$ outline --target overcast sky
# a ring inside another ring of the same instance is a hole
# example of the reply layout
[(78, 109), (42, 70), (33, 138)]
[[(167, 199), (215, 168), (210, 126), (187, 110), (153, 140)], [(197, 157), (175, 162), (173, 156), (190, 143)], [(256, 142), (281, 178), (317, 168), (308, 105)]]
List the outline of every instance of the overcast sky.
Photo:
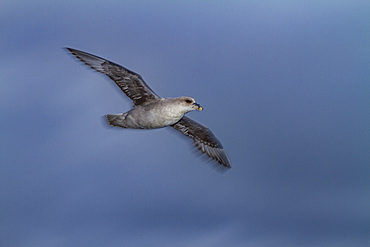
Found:
[[(29, 1), (1, 0), (0, 9), (0, 247), (107, 246), (193, 246), (370, 246), (370, 1), (305, 1)], [(163, 97), (191, 96), (205, 108), (203, 112), (190, 112), (188, 116), (208, 126), (220, 140), (230, 156), (233, 168), (222, 174), (195, 152), (191, 141), (170, 129), (161, 129), (148, 131), (109, 128), (103, 120), (104, 114), (127, 112), (133, 103), (107, 78), (78, 63), (62, 47), (71, 47), (92, 53), (120, 64), (140, 74), (155, 92)]]

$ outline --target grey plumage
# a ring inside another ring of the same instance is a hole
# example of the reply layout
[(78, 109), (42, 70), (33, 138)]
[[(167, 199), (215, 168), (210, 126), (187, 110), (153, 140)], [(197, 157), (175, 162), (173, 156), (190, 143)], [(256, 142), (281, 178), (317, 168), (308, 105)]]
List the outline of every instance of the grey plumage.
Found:
[(70, 48), (65, 48), (87, 65), (97, 71), (106, 75), (115, 82), (120, 89), (134, 102), (134, 107), (128, 112), (121, 114), (107, 114), (106, 116), (109, 124), (116, 127), (138, 129), (152, 129), (166, 127), (170, 126), (187, 136), (193, 139), (196, 146), (200, 151), (227, 168), (231, 168), (231, 162), (221, 143), (207, 127), (183, 115), (190, 111), (203, 109), (193, 98), (185, 96), (174, 98), (161, 98), (148, 86), (140, 75), (128, 69), (100, 57), (85, 52)]

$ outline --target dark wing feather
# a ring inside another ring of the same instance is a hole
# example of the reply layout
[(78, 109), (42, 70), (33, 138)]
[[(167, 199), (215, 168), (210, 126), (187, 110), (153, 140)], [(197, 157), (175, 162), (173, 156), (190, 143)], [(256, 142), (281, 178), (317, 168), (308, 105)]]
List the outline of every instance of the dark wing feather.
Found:
[(172, 127), (181, 132), (185, 135), (192, 138), (195, 144), (200, 151), (206, 154), (211, 158), (215, 160), (227, 168), (231, 168), (231, 163), (229, 158), (222, 145), (218, 139), (214, 135), (209, 128), (189, 118), (184, 116), (180, 121), (170, 127)]
[(85, 52), (69, 48), (65, 48), (68, 50), (79, 59), (87, 65), (97, 71), (106, 75), (115, 82), (126, 95), (133, 101), (136, 106), (152, 99), (159, 99), (160, 97), (148, 86), (140, 75), (121, 66), (107, 60), (91, 54)]

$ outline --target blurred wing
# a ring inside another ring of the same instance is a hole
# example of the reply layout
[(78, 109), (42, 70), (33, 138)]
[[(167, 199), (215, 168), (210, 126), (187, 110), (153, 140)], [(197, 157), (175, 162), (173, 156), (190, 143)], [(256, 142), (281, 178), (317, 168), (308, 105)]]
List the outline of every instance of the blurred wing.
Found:
[(148, 86), (140, 75), (121, 66), (107, 60), (91, 54), (85, 52), (70, 48), (66, 48), (74, 55), (83, 62), (95, 70), (106, 75), (115, 82), (126, 95), (133, 101), (136, 106), (147, 101), (151, 99), (159, 99), (160, 97)]
[(231, 163), (229, 158), (222, 145), (218, 139), (214, 135), (209, 128), (189, 118), (184, 116), (180, 121), (170, 127), (172, 127), (181, 132), (185, 135), (192, 138), (195, 144), (200, 151), (206, 154), (211, 158), (227, 168), (231, 168)]

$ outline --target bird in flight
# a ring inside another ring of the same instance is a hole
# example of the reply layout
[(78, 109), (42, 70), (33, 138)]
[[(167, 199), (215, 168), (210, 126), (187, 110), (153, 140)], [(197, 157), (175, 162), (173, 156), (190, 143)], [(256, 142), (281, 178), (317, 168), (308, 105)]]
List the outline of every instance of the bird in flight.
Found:
[(70, 48), (65, 48), (71, 53), (84, 63), (93, 69), (107, 76), (116, 83), (116, 85), (133, 101), (134, 106), (130, 111), (120, 114), (107, 114), (106, 117), (108, 122), (111, 126), (124, 128), (139, 129), (151, 129), (167, 127), (171, 127), (179, 131), (183, 134), (193, 139), (195, 145), (199, 150), (210, 158), (227, 168), (231, 168), (231, 163), (229, 158), (221, 143), (210, 130), (209, 128), (185, 116), (185, 114), (191, 111), (196, 110), (202, 111), (203, 107), (196, 103), (193, 98), (185, 96), (173, 98), (163, 98), (159, 96), (148, 86), (140, 75), (122, 66), (97, 56), (78, 50)]

